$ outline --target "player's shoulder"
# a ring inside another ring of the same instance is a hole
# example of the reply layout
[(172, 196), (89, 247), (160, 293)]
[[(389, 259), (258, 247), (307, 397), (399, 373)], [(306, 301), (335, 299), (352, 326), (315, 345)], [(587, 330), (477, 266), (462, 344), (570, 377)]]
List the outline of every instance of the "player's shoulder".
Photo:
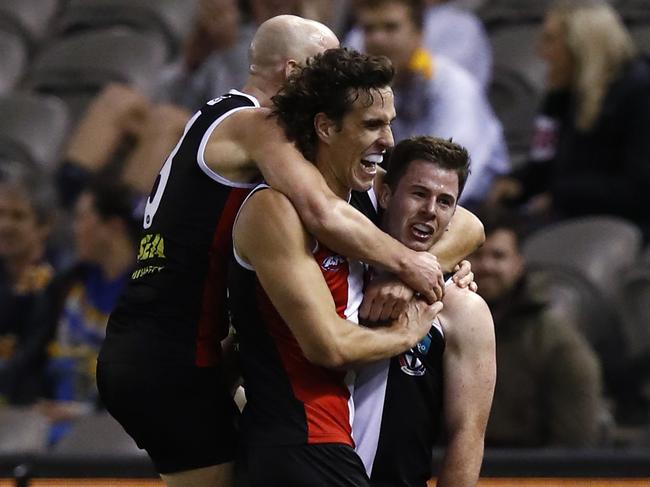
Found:
[(246, 201), (246, 204), (260, 205), (270, 203), (273, 207), (280, 206), (291, 205), (290, 200), (282, 193), (266, 184), (255, 187)]
[(265, 107), (251, 107), (251, 108), (234, 111), (219, 124), (217, 135), (226, 136), (232, 140), (248, 140), (250, 144), (261, 144), (267, 140), (282, 139), (283, 135), (282, 129), (278, 124), (270, 109)]
[(251, 258), (263, 249), (266, 254), (271, 255), (286, 251), (288, 247), (301, 246), (308, 239), (308, 235), (297, 212), (287, 197), (283, 194), (269, 187), (257, 190), (249, 196), (241, 208), (234, 227), (234, 234), (235, 244), (239, 251)]
[(475, 309), (489, 309), (487, 304), (483, 298), (477, 293), (472, 291), (467, 287), (462, 288), (454, 283), (452, 283), (445, 287), (444, 303), (446, 308), (451, 307), (455, 308), (468, 307)]
[[(454, 283), (446, 287), (443, 301), (444, 307), (441, 313), (441, 319), (450, 323), (464, 322), (473, 323), (472, 328), (477, 329), (474, 327), (484, 328), (484, 331), (490, 332), (493, 328), (493, 323), (491, 313), (489, 307), (483, 298), (478, 294), (466, 288), (461, 288)], [(457, 329), (453, 333), (463, 333), (463, 330)]]
[(290, 223), (294, 219), (299, 218), (295, 209), (288, 198), (282, 193), (268, 186), (256, 189), (246, 200), (241, 209), (240, 217), (244, 217), (249, 221), (253, 220), (261, 224), (267, 224)]

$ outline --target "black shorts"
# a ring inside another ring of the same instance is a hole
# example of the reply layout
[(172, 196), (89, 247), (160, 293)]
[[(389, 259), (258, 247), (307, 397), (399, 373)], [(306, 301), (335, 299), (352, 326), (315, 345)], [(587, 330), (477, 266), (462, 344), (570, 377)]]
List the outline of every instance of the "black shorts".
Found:
[(147, 451), (159, 473), (173, 473), (225, 463), (234, 460), (236, 449), (238, 409), (226, 389), (218, 370), (214, 368), (201, 368), (158, 363), (147, 365), (98, 362), (97, 373), (97, 382), (101, 398), (107, 410), (136, 442), (139, 447)]
[(361, 460), (354, 450), (346, 444), (324, 444), (258, 447), (250, 446), (247, 450), (244, 469), (246, 474), (239, 476), (239, 487), (324, 487), (369, 487), (370, 483)]

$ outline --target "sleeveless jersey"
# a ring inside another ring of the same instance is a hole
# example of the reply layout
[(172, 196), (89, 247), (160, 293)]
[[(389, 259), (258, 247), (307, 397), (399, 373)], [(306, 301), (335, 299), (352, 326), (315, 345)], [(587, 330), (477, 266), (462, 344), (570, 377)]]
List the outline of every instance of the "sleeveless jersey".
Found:
[(355, 419), (353, 433), (357, 445), (356, 449), (365, 466), (373, 487), (425, 487), (432, 474), (432, 449), (440, 431), (440, 422), (442, 411), (442, 357), (444, 349), (444, 340), (440, 326), (435, 322), (428, 335), (413, 349), (398, 356), (371, 364), (358, 370), (354, 389)]
[[(363, 462), (373, 487), (425, 487), (432, 474), (432, 448), (439, 435), (442, 410), (442, 357), (445, 345), (442, 329), (435, 321), (428, 335), (413, 349), (396, 357), (369, 364), (357, 370), (353, 398), (355, 409), (355, 419), (353, 425), (353, 435), (356, 445), (356, 450)], [(376, 197), (373, 191), (354, 193), (350, 203), (375, 223), (379, 223)]]
[(373, 222), (376, 226), (380, 226), (379, 215), (377, 208), (377, 201), (374, 189), (369, 190), (364, 192), (352, 191), (350, 200), (350, 204)]
[[(346, 373), (312, 364), (304, 356), (296, 339), (273, 305), (257, 279), (254, 269), (239, 258), (235, 251), (229, 278), (229, 291), (232, 320), (239, 339), (240, 357), (247, 399), (241, 423), (244, 442), (254, 445), (297, 445), (327, 443), (338, 443), (352, 446), (351, 429), (353, 410)], [(349, 260), (318, 244), (313, 255), (318, 263), (334, 299), (339, 316), (355, 322), (362, 297), (363, 266), (360, 262)]]
[(212, 171), (204, 161), (204, 153), (209, 137), (222, 120), (238, 110), (260, 107), (258, 101), (250, 96), (234, 90), (205, 104), (187, 123), (184, 134), (164, 164), (147, 201), (136, 266), (125, 290), (111, 316), (100, 360), (130, 362), (141, 360), (164, 360), (200, 366), (213, 366), (218, 362), (219, 342), (227, 335), (228, 323), (226, 306), (227, 270), (232, 248), (232, 228), (235, 216), (242, 202), (254, 185), (233, 182)]

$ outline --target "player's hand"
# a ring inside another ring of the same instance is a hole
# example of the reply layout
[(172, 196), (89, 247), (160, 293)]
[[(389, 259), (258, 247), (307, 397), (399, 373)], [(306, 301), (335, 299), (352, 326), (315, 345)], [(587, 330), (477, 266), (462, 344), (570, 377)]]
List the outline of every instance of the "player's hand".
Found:
[(430, 303), (440, 300), (444, 293), (444, 282), (442, 269), (436, 257), (428, 252), (411, 252), (409, 260), (404, 271), (398, 276), (402, 281), (418, 293)]
[(443, 305), (441, 301), (437, 301), (433, 304), (429, 304), (423, 300), (415, 298), (411, 301), (404, 312), (397, 321), (401, 325), (405, 327), (406, 331), (409, 335), (410, 348), (416, 345), (429, 331), (432, 325), (434, 319), (442, 309)]
[(451, 277), (454, 283), (461, 288), (465, 288), (468, 287), (472, 292), (477, 292), (478, 286), (474, 279), (474, 275), (471, 269), (471, 265), (469, 261), (464, 260), (454, 267), (454, 275)]
[(375, 274), (364, 290), (364, 298), (361, 306), (359, 310), (359, 316), (362, 320), (371, 322), (384, 321), (391, 319), (397, 319), (406, 309), (414, 294), (413, 290), (407, 286), (398, 279), (388, 274), (380, 273), (382, 274)]

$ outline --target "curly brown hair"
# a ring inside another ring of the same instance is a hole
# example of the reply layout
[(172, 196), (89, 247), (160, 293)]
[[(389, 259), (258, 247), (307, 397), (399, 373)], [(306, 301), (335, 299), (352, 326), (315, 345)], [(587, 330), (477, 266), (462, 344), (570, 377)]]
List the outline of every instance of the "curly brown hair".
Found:
[(283, 126), (286, 135), (298, 148), (308, 160), (314, 161), (318, 138), (314, 126), (314, 118), (319, 113), (323, 113), (340, 128), (343, 117), (352, 109), (352, 105), (362, 93), (367, 94), (368, 106), (373, 103), (373, 91), (390, 86), (394, 76), (394, 69), (389, 59), (383, 56), (369, 56), (347, 48), (330, 49), (311, 58), (304, 67), (300, 68), (288, 78), (281, 90), (272, 99), (274, 107), (273, 112)]

